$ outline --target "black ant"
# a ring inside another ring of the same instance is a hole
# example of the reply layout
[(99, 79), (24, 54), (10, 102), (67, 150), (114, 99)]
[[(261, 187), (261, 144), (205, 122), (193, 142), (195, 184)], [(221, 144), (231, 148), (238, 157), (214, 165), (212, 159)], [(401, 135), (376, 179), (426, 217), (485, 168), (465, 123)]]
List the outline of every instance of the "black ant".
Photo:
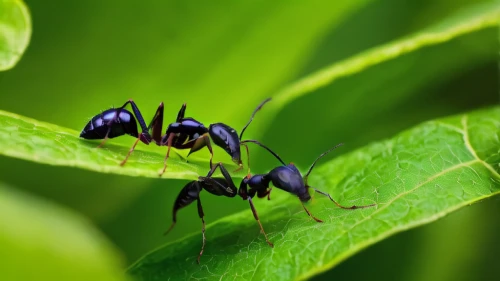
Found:
[[(310, 201), (311, 197), (308, 190), (311, 188), (322, 195), (326, 196), (340, 208), (351, 210), (375, 206), (375, 204), (360, 206), (353, 206), (347, 207), (339, 204), (328, 194), (308, 185), (307, 179), (318, 160), (334, 149), (342, 145), (342, 143), (330, 149), (319, 156), (313, 163), (304, 177), (301, 174), (293, 163), (286, 165), (279, 156), (270, 149), (257, 141), (252, 140), (248, 140), (244, 142), (252, 142), (266, 149), (280, 161), (283, 165), (272, 169), (268, 174), (249, 175), (242, 180), (238, 193), (239, 196), (248, 201), (253, 214), (268, 244), (272, 247), (275, 247), (269, 240), (263, 228), (252, 200), (255, 195), (259, 198), (270, 197), (271, 188), (268, 186), (272, 182), (274, 186), (285, 191), (295, 195), (299, 198), (304, 209), (309, 216), (318, 222), (324, 222), (313, 216), (303, 203)], [(199, 177), (198, 181), (193, 181), (187, 184), (181, 191), (174, 204), (173, 213), (173, 223), (165, 234), (168, 234), (176, 224), (176, 215), (178, 210), (197, 200), (198, 206), (198, 213), (202, 221), (202, 226), (203, 242), (201, 251), (197, 259), (198, 263), (203, 252), (205, 244), (205, 222), (203, 218), (204, 215), (199, 196), (200, 192), (204, 189), (213, 194), (219, 196), (235, 197), (237, 190), (229, 174), (222, 164), (218, 163), (205, 177)], [(224, 178), (211, 178), (216, 168), (220, 168)]]
[[(216, 145), (224, 149), (232, 158), (233, 162), (239, 166), (238, 171), (242, 168), (240, 145), (245, 146), (247, 153), (249, 166), (249, 154), (248, 147), (241, 140), (244, 132), (252, 121), (257, 111), (261, 109), (264, 104), (272, 99), (268, 98), (258, 105), (252, 114), (250, 119), (243, 128), (239, 137), (236, 130), (225, 124), (220, 123), (211, 124), (208, 129), (200, 122), (190, 117), (184, 117), (186, 108), (186, 103), (182, 106), (178, 113), (176, 121), (168, 126), (166, 133), (162, 135), (164, 104), (160, 104), (150, 124), (147, 126), (137, 106), (133, 100), (129, 100), (122, 107), (109, 109), (95, 116), (90, 120), (82, 131), (80, 137), (87, 139), (104, 139), (97, 147), (102, 147), (108, 138), (112, 138), (127, 134), (137, 138), (135, 142), (120, 165), (123, 166), (126, 162), (140, 140), (147, 145), (153, 141), (159, 146), (169, 146), (164, 161), (164, 166), (160, 176), (164, 173), (166, 169), (171, 147), (179, 149), (190, 149), (188, 156), (206, 146), (211, 155), (210, 160), (210, 168), (212, 168), (212, 162), (213, 154), (210, 137)], [(129, 104), (132, 106), (133, 114), (124, 108)], [(143, 132), (139, 134), (137, 128), (137, 120)]]
[(340, 208), (351, 210), (375, 206), (375, 204), (360, 206), (352, 206), (348, 207), (341, 205), (332, 198), (330, 194), (326, 193), (308, 185), (308, 177), (317, 163), (317, 161), (330, 152), (344, 144), (341, 143), (321, 154), (312, 164), (304, 177), (293, 163), (286, 165), (278, 155), (257, 141), (249, 140), (246, 142), (252, 142), (261, 146), (267, 150), (281, 162), (282, 166), (276, 167), (266, 174), (249, 175), (243, 179), (240, 185), (239, 192), (240, 197), (244, 200), (248, 200), (255, 217), (259, 224), (268, 244), (272, 247), (274, 246), (268, 239), (259, 220), (253, 204), (252, 199), (256, 194), (259, 199), (267, 196), (269, 200), (272, 188), (268, 187), (271, 182), (275, 187), (297, 196), (307, 214), (317, 222), (324, 222), (313, 216), (303, 203), (310, 201), (309, 187), (316, 192), (327, 197)]

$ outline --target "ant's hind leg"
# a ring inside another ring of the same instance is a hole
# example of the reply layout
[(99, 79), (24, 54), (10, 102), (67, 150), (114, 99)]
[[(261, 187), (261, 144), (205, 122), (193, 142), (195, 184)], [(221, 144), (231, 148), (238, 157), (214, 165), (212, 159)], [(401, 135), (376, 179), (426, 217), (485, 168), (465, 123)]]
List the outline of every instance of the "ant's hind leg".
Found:
[(200, 263), (200, 259), (204, 251), (206, 240), (205, 231), (206, 227), (204, 219), (204, 214), (200, 199), (199, 200), (199, 196), (197, 200), (198, 212), (200, 217), (202, 221), (202, 247), (197, 259), (197, 263), (199, 264)]

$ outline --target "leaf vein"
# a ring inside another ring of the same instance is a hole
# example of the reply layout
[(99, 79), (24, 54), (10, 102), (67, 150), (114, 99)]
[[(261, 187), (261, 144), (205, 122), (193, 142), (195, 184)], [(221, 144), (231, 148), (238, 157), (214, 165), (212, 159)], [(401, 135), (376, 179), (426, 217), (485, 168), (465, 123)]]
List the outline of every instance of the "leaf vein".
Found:
[(500, 178), (500, 174), (489, 164), (483, 160), (479, 158), (474, 148), (473, 148), (469, 138), (468, 125), (468, 116), (464, 115), (461, 120), (461, 125), (462, 123), (464, 133), (463, 134), (463, 139), (466, 147), (475, 159), (481, 163), (486, 168), (491, 172), (494, 177)]

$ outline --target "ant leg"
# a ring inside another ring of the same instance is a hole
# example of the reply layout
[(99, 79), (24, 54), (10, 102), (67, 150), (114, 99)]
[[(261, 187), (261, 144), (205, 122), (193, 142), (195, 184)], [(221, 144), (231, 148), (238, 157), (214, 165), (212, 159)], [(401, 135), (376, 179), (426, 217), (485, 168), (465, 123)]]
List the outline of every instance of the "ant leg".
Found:
[(152, 120), (147, 128), (148, 135), (150, 130), (151, 130), (152, 139), (154, 140), (157, 145), (161, 145), (161, 139), (163, 120), (164, 106), (163, 102), (161, 102)]
[(157, 146), (161, 141), (161, 134), (163, 119), (163, 109), (164, 107), (163, 102), (161, 102), (149, 126), (146, 129), (144, 121), (137, 107), (133, 101), (131, 101), (131, 104), (135, 113), (138, 118), (143, 131), (139, 136), (127, 154), (124, 160), (120, 164), (120, 166), (124, 166), (132, 152), (136, 149), (135, 148), (139, 141), (149, 145), (151, 139), (151, 135), (149, 135), (149, 130), (152, 129), (152, 139), (156, 142)]
[[(204, 136), (206, 143), (207, 149), (208, 149), (211, 155), (210, 158), (209, 162), (210, 164), (210, 168), (212, 168), (213, 152), (209, 136), (207, 135)], [(222, 167), (221, 170), (222, 172)]]
[(270, 199), (271, 201), (270, 194), (272, 190), (272, 188), (270, 188), (267, 193), (267, 197), (269, 201)]
[(227, 181), (232, 181), (232, 179), (229, 173), (225, 167), (224, 166), (222, 162), (218, 162), (217, 164), (213, 165), (212, 169), (209, 172), (206, 177), (202, 177), (205, 178), (210, 178), (213, 174), (217, 168), (219, 168), (223, 176), (226, 180)]
[(205, 146), (206, 146), (209, 151), (211, 155), (210, 160), (210, 169), (212, 169), (213, 150), (211, 145), (210, 138), (207, 133), (198, 138), (187, 143), (177, 148), (191, 148), (190, 152), (189, 152), (187, 158), (191, 154), (199, 150)]
[(348, 207), (341, 205), (334, 200), (330, 195), (330, 194), (323, 192), (315, 188), (312, 189), (316, 190), (314, 191), (328, 197), (329, 199), (339, 207), (343, 209), (349, 209), (351, 210), (365, 208), (376, 206), (378, 204), (374, 204), (359, 206), (354, 205), (349, 207)]
[(307, 214), (317, 222), (322, 223), (323, 221), (313, 216), (310, 212), (306, 207), (302, 201), (301, 202), (301, 203), (303, 207)]
[(248, 145), (244, 144), (239, 144), (245, 147), (247, 155), (247, 176), (249, 177), (251, 176), (250, 163), (250, 157)]
[(110, 129), (108, 129), (108, 132), (107, 132), (105, 137), (97, 147), (98, 148), (102, 148), (108, 139), (108, 135), (110, 131)]
[(269, 245), (269, 246), (274, 247), (273, 243), (270, 242), (266, 234), (260, 221), (256, 210), (253, 204), (251, 197), (248, 197), (248, 201), (252, 210), (254, 217), (257, 221), (260, 227), (261, 231), (265, 237), (266, 241)]
[(166, 156), (164, 160), (164, 165), (163, 169), (160, 173), (159, 176), (162, 176), (165, 171), (167, 167), (167, 160), (168, 160), (173, 138), (175, 135), (174, 133), (170, 133), (169, 137), (168, 135), (167, 144), (168, 148)]
[(172, 223), (168, 230), (163, 234), (166, 235), (173, 229), (176, 224), (177, 219), (176, 218), (177, 213), (180, 209), (189, 205), (195, 200), (199, 199), (199, 194), (201, 189), (197, 181), (191, 181), (183, 187), (176, 199), (174, 203), (173, 212), (173, 218)]
[(180, 121), (184, 118), (186, 107), (186, 103), (184, 103), (178, 113), (178, 115), (176, 119), (176, 122), (182, 122)]
[(277, 154), (268, 147), (256, 140), (244, 140), (240, 142), (240, 145), (247, 143), (253, 143), (258, 145), (265, 149), (270, 153), (284, 166), (286, 166), (286, 165), (282, 159), (280, 158), (278, 154)]
[(198, 265), (200, 263), (200, 259), (204, 251), (204, 249), (206, 241), (205, 232), (205, 225), (203, 209), (199, 198), (199, 196), (197, 200), (198, 212), (200, 217), (202, 221), (202, 247), (197, 260)]
[(140, 140), (140, 136), (139, 138), (137, 138), (133, 145), (127, 154), (125, 158), (120, 164), (120, 166), (124, 166), (132, 152), (133, 152), (136, 146)]
[(169, 232), (170, 234), (170, 232), (174, 227), (176, 225), (176, 221), (175, 218), (171, 225), (168, 229), (168, 230), (164, 232), (164, 236), (168, 235)]

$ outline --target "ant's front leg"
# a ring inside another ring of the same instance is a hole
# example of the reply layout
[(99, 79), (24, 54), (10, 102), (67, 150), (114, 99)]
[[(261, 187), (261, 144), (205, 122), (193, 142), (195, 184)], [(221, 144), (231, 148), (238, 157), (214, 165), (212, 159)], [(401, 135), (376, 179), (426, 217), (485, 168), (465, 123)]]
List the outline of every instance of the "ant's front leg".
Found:
[(319, 219), (312, 215), (308, 209), (306, 207), (302, 201), (301, 202), (301, 203), (303, 207), (307, 214), (317, 222), (322, 223), (323, 221)]
[(311, 187), (314, 190), (320, 194), (321, 194), (327, 197), (334, 203), (339, 207), (343, 209), (347, 209), (351, 210), (365, 208), (376, 206), (378, 204), (374, 204), (358, 206), (354, 205), (349, 207), (341, 205), (332, 198), (330, 194), (323, 192), (315, 188)]
[(204, 251), (206, 240), (205, 231), (206, 227), (204, 219), (204, 214), (200, 199), (199, 196), (197, 200), (198, 214), (202, 221), (202, 247), (197, 259), (197, 263), (200, 264), (200, 259)]
[(253, 214), (255, 219), (256, 219), (260, 227), (261, 231), (265, 237), (266, 241), (269, 245), (270, 247), (274, 247), (274, 244), (271, 242), (270, 242), (264, 229), (261, 223), (256, 210), (255, 208), (251, 197), (247, 197), (249, 198), (247, 199), (249, 203)]
[(261, 223), (257, 212), (253, 203), (252, 198), (257, 194), (256, 190), (251, 187), (248, 189), (249, 184), (248, 183), (252, 179), (248, 177), (243, 179), (240, 185), (239, 192), (240, 197), (243, 199), (248, 201), (254, 217), (258, 223), (261, 231), (265, 237), (266, 241), (269, 245), (269, 246), (274, 247), (273, 243), (269, 240), (265, 231)]
[[(133, 101), (130, 102), (142, 129), (142, 132), (137, 139), (133, 145), (130, 149), (125, 158), (120, 164), (122, 167), (126, 163), (129, 157), (134, 150), (139, 141), (140, 141), (146, 144), (150, 143), (152, 139), (156, 142), (157, 146), (161, 141), (161, 134), (163, 119), (163, 115), (164, 107), (163, 102), (161, 102), (151, 122), (147, 128), (139, 110)], [(149, 133), (152, 128), (152, 135)]]

